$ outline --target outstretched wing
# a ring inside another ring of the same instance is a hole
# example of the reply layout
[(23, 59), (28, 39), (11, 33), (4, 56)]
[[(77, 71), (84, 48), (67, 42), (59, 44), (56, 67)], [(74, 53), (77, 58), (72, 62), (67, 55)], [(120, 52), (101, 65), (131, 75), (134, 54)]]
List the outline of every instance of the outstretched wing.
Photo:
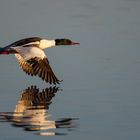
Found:
[(59, 83), (59, 81), (56, 77), (50, 66), (47, 58), (39, 59), (41, 58), (35, 57), (33, 58), (32, 58), (26, 61), (31, 66), (33, 70), (33, 74), (36, 75), (37, 75), (47, 82), (49, 82), (50, 84), (54, 83), (53, 84)]
[(25, 47), (24, 49), (19, 47), (17, 47), (19, 48), (15, 50), (19, 53), (15, 54), (15, 55), (19, 62), (19, 64), (23, 70), (24, 71), (28, 74), (32, 76), (38, 75), (42, 80), (46, 80), (45, 81), (50, 83), (50, 84), (54, 83), (52, 84), (59, 84), (59, 80), (58, 80), (49, 64), (49, 62), (44, 52), (44, 51), (39, 48), (35, 47)]

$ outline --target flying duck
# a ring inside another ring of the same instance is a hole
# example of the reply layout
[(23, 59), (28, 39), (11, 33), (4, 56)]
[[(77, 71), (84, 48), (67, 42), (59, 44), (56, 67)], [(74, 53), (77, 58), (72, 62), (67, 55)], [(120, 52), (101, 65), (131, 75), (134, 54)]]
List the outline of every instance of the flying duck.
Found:
[(55, 75), (49, 63), (48, 59), (43, 50), (43, 49), (61, 45), (78, 45), (79, 43), (72, 42), (71, 40), (67, 39), (52, 39), (52, 40), (40, 38), (41, 37), (32, 37), (30, 38), (25, 38), (15, 42), (3, 48), (0, 48), (0, 54), (8, 55), (9, 54), (15, 54), (20, 66), (23, 70), (25, 72), (29, 75), (34, 76), (38, 75), (41, 79), (51, 84), (59, 84), (60, 82), (56, 76)]

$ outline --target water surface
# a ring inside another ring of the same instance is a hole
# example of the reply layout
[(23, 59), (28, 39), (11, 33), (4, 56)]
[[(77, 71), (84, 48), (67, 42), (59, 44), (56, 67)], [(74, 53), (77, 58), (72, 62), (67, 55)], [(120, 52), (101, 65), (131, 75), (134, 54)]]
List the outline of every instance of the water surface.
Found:
[[(17, 40), (25, 37), (36, 36), (51, 38), (69, 38), (75, 41), (80, 42), (80, 46), (68, 47), (60, 47), (49, 49), (45, 51), (49, 59), (51, 65), (58, 78), (63, 81), (57, 88), (62, 89), (57, 91), (51, 99), (51, 104), (47, 107), (47, 103), (39, 110), (32, 108), (39, 105), (30, 105), (19, 113), (15, 112), (24, 90), (35, 85), (40, 92), (51, 87), (37, 77), (30, 77), (21, 71), (14, 56), (0, 56), (0, 116), (0, 125), (1, 129), (0, 134), (2, 140), (21, 139), (47, 139), (65, 139), (70, 140), (72, 139), (83, 140), (87, 139), (122, 140), (140, 139), (140, 114), (139, 110), (140, 106), (140, 93), (139, 95), (140, 87), (139, 85), (140, 81), (140, 32), (140, 2), (137, 0), (82, 0), (42, 0), (38, 1), (34, 0), (15, 0), (11, 1), (5, 0), (0, 3), (0, 15), (1, 21), (0, 28), (1, 34), (0, 39), (1, 43), (1, 47), (5, 46)], [(40, 124), (34, 124), (29, 120), (36, 119), (35, 110), (41, 113), (37, 114), (44, 119), (45, 130), (38, 130), (43, 126)], [(57, 128), (47, 129), (46, 125), (50, 123)], [(32, 129), (39, 129), (36, 131), (25, 131)], [(59, 123), (60, 128), (57, 127)], [(44, 136), (41, 136), (42, 132)]]

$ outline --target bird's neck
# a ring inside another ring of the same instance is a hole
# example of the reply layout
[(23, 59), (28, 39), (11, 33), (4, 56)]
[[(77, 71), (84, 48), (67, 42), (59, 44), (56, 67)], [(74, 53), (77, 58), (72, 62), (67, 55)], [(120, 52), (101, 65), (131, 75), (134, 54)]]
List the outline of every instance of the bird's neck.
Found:
[(55, 40), (49, 40), (43, 39), (40, 41), (40, 45), (39, 45), (41, 49), (43, 49), (53, 47), (56, 45)]

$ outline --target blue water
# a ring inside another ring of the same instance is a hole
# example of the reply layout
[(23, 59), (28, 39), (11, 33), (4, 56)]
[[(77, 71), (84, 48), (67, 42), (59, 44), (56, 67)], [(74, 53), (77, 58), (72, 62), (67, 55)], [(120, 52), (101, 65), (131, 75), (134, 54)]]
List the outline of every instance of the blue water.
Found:
[[(14, 56), (0, 56), (0, 131), (0, 139), (3, 140), (46, 139), (65, 139), (69, 140), (73, 139), (82, 140), (88, 139), (107, 140), (123, 140), (140, 139), (140, 101), (139, 87), (140, 79), (140, 29), (140, 1), (136, 0), (70, 0), (72, 1), (64, 0), (14, 0), (10, 1), (6, 0), (0, 2), (0, 17), (1, 21), (0, 25), (1, 37), (0, 35), (1, 48), (17, 40), (25, 37), (38, 36), (46, 38), (69, 38), (75, 41), (80, 42), (80, 46), (51, 48), (45, 51), (48, 57), (50, 63), (55, 73), (59, 79), (64, 81), (54, 88), (60, 88), (50, 99), (44, 93), (43, 98), (34, 97), (35, 104), (24, 104), (19, 114), (16, 110), (17, 107), (21, 102), (23, 92), (35, 85), (40, 92), (44, 90), (53, 87), (40, 80), (38, 77), (31, 77), (25, 74), (20, 68), (17, 61)], [(45, 103), (40, 105), (41, 101), (46, 98)], [(30, 98), (26, 98), (23, 102), (27, 103)], [(48, 128), (50, 123), (54, 126)]]

